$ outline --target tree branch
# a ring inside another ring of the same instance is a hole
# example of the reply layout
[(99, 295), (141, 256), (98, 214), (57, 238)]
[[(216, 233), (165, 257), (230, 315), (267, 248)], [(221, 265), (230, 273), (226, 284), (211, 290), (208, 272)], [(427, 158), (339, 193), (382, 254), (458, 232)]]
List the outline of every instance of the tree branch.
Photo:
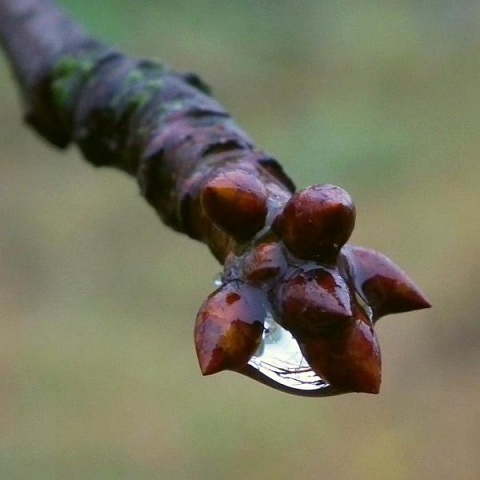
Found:
[[(61, 148), (75, 142), (87, 160), (97, 166), (113, 166), (137, 178), (142, 193), (167, 225), (207, 244), (225, 268), (221, 287), (204, 303), (197, 317), (196, 334), (197, 353), (204, 375), (229, 368), (288, 392), (320, 396), (356, 391), (377, 392), (380, 384), (380, 356), (372, 325), (381, 315), (427, 307), (428, 302), (399, 268), (376, 252), (345, 245), (354, 227), (355, 209), (349, 194), (331, 185), (315, 186), (294, 194), (294, 185), (274, 158), (257, 149), (196, 74), (179, 74), (163, 64), (132, 58), (90, 37), (84, 29), (58, 9), (53, 0), (0, 0), (0, 38), (18, 80), (25, 106), (25, 120), (50, 142)], [(298, 358), (292, 366), (289, 354), (278, 359), (268, 349), (274, 328), (295, 338)]]
[(199, 223), (198, 188), (188, 189), (193, 179), (198, 186), (200, 178), (207, 178), (218, 165), (241, 163), (255, 175), (285, 191), (293, 190), (293, 185), (276, 162), (267, 154), (255, 150), (249, 138), (234, 122), (228, 113), (210, 96), (208, 87), (194, 74), (178, 74), (162, 64), (130, 58), (112, 48), (89, 37), (80, 26), (64, 15), (51, 0), (0, 0), (0, 33), (20, 85), (26, 106), (25, 118), (40, 134), (59, 147), (64, 147), (73, 141), (79, 146), (86, 159), (97, 166), (112, 166), (136, 176), (145, 197), (169, 226), (207, 243), (218, 258), (223, 260), (228, 252), (229, 240), (205, 218)]

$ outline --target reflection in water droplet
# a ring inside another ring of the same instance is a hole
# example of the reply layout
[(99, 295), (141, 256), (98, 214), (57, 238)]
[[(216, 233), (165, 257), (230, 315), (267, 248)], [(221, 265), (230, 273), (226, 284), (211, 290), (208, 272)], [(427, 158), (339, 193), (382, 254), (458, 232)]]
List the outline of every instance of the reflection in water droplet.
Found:
[(296, 341), (290, 333), (275, 322), (269, 312), (264, 323), (265, 328), (260, 346), (257, 351), (248, 363), (252, 367), (275, 382), (287, 388), (298, 390), (316, 390), (329, 388), (329, 384), (323, 381), (310, 367), (303, 356)]

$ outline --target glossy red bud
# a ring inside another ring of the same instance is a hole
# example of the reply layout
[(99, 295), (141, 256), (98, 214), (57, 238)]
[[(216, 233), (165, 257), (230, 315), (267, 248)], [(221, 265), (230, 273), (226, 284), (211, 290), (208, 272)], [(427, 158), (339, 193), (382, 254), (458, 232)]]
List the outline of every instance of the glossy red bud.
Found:
[(212, 293), (201, 307), (197, 315), (195, 330), (195, 342), (197, 355), (203, 375), (209, 375), (224, 370), (237, 370), (246, 364), (259, 346), (262, 337), (265, 312), (265, 301), (262, 293), (258, 290), (243, 283), (231, 282)]
[(323, 379), (340, 391), (349, 392), (379, 393), (381, 381), (381, 360), (379, 344), (371, 323), (362, 319), (353, 320), (346, 328), (333, 330), (328, 335), (306, 342), (298, 342), (305, 358), (314, 371)]
[(384, 255), (374, 250), (348, 245), (341, 251), (348, 262), (349, 275), (352, 279), (356, 289), (359, 293), (372, 308), (376, 319), (388, 314), (398, 313), (427, 308), (431, 306), (423, 294), (414, 283), (397, 265)]
[(273, 280), (286, 270), (287, 266), (287, 262), (281, 247), (278, 242), (273, 243), (261, 243), (248, 252), (243, 260), (243, 272), (246, 280), (255, 284), (262, 284)]
[(333, 261), (340, 248), (346, 243), (353, 230), (355, 222), (355, 209), (354, 204), (349, 194), (339, 187), (331, 185), (315, 185), (294, 194), (287, 203), (283, 211), (274, 222), (273, 227), (290, 251), (299, 258), (326, 261)]
[(264, 226), (267, 213), (267, 193), (265, 187), (253, 173), (237, 170), (227, 170), (219, 173), (207, 182), (202, 191), (200, 201), (207, 216), (220, 228), (229, 234), (240, 240), (248, 240)]
[(276, 293), (276, 303), (279, 315), (278, 321), (285, 328), (291, 331), (296, 338), (310, 338), (347, 321), (352, 317), (352, 308), (350, 292), (344, 280), (337, 271), (320, 268), (303, 272), (286, 281), (279, 286)]

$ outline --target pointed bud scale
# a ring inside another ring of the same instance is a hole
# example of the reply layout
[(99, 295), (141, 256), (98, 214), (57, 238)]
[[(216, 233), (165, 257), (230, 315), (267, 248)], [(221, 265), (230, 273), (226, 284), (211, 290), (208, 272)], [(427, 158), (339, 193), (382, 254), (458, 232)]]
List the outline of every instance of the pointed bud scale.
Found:
[(273, 227), (290, 251), (299, 258), (331, 262), (334, 261), (339, 250), (348, 240), (353, 230), (355, 222), (355, 207), (349, 194), (339, 187), (331, 185), (315, 185), (293, 195), (287, 203), (283, 211), (274, 222)]
[(248, 240), (264, 226), (267, 213), (267, 193), (265, 187), (253, 173), (238, 170), (222, 171), (208, 181), (201, 193), (201, 204), (206, 214), (218, 227), (239, 240)]
[(203, 375), (209, 375), (224, 370), (237, 370), (246, 364), (259, 346), (262, 336), (264, 319), (266, 314), (263, 294), (258, 290), (245, 284), (235, 282), (231, 282), (212, 293), (201, 307), (197, 315), (195, 330), (195, 342), (197, 355)]
[(280, 274), (286, 270), (287, 264), (283, 251), (278, 242), (273, 243), (261, 243), (248, 252), (243, 260), (243, 272), (247, 281), (256, 284), (262, 284), (276, 279)]
[(344, 280), (337, 271), (320, 268), (298, 274), (280, 285), (276, 294), (276, 305), (279, 313), (278, 322), (287, 329), (297, 338), (311, 338), (323, 333), (331, 328), (335, 328), (350, 320), (352, 316), (352, 308), (350, 292)]
[(355, 288), (368, 304), (372, 307), (376, 319), (389, 314), (405, 312), (427, 308), (431, 306), (423, 294), (409, 277), (393, 262), (384, 255), (374, 250), (348, 245), (342, 251), (347, 261), (349, 273), (354, 283)]
[(353, 321), (346, 328), (334, 330), (327, 335), (304, 343), (299, 342), (300, 348), (308, 363), (319, 376), (340, 391), (349, 392), (379, 393), (381, 381), (381, 359), (378, 341), (375, 333), (369, 321), (358, 319)]

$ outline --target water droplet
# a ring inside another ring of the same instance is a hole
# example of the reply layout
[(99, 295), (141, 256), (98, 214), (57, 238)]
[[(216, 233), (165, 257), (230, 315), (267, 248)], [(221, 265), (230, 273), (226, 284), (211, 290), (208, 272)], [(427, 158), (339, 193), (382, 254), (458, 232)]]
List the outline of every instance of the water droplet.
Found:
[(269, 379), (271, 384), (278, 384), (277, 388), (281, 389), (302, 395), (302, 392), (329, 389), (330, 385), (321, 379), (310, 367), (301, 352), (297, 342), (290, 333), (282, 327), (275, 321), (269, 312), (264, 323), (265, 328), (260, 346), (248, 363), (252, 367)]
[(216, 287), (218, 288), (224, 285), (224, 283), (222, 277), (222, 273), (219, 273), (215, 275), (213, 282), (215, 286)]
[(356, 291), (355, 292), (355, 299), (357, 303), (362, 309), (372, 323), (374, 323), (377, 319), (374, 318), (374, 312), (370, 305), (366, 302), (364, 298)]

